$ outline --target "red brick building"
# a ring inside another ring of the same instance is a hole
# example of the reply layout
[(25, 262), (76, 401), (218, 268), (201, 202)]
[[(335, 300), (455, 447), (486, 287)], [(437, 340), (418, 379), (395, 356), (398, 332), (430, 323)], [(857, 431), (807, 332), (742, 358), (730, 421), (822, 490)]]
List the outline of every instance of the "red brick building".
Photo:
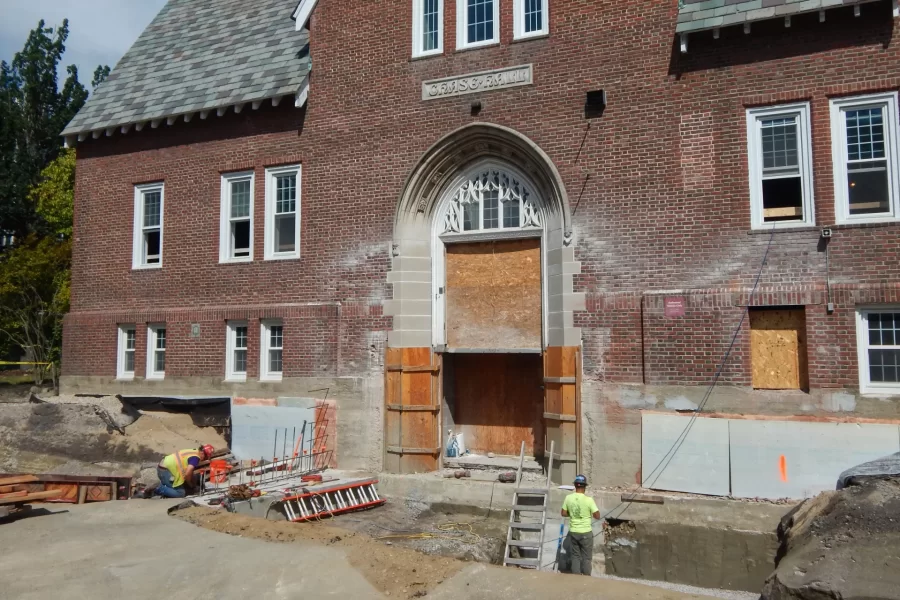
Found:
[(799, 421), (866, 420), (895, 426), (900, 416), (900, 172), (897, 21), (893, 2), (678, 0), (597, 3), (577, 0), (403, 0), (368, 2), (265, 0), (252, 9), (235, 0), (171, 0), (65, 132), (78, 152), (72, 309), (65, 326), (62, 386), (69, 391), (165, 395), (303, 396), (326, 387), (337, 400), (340, 465), (400, 471), (436, 469), (448, 429), (462, 432), (473, 451), (517, 454), (521, 441), (539, 457), (553, 441), (564, 480), (580, 470), (603, 486), (642, 482), (642, 415), (678, 410)]

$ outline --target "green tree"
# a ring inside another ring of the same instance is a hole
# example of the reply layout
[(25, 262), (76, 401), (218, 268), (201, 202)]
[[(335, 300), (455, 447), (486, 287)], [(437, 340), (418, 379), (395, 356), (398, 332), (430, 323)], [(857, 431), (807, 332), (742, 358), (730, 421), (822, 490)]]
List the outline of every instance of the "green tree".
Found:
[(0, 230), (12, 232), (20, 239), (37, 230), (39, 225), (33, 205), (28, 199), (29, 188), (36, 183), (43, 168), (56, 158), (62, 147), (60, 133), (83, 105), (89, 93), (78, 79), (77, 67), (68, 66), (67, 76), (62, 86), (58, 86), (57, 69), (65, 49), (65, 42), (69, 33), (67, 19), (56, 29), (46, 27), (43, 19), (30, 34), (22, 50), (15, 55), (11, 63), (0, 62)]
[(38, 183), (31, 188), (28, 194), (28, 198), (37, 214), (43, 222), (48, 232), (62, 238), (69, 238), (72, 234), (72, 228), (76, 155), (74, 149), (66, 149), (42, 171)]

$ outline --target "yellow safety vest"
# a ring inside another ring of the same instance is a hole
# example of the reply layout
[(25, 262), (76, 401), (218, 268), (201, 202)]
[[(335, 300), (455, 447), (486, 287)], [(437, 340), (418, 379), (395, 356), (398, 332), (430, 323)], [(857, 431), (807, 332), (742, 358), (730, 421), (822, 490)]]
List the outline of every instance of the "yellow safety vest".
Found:
[(203, 456), (195, 449), (187, 449), (169, 455), (164, 458), (162, 462), (163, 466), (173, 475), (173, 487), (179, 487), (185, 484), (185, 471), (189, 466), (188, 459), (196, 457), (203, 461)]

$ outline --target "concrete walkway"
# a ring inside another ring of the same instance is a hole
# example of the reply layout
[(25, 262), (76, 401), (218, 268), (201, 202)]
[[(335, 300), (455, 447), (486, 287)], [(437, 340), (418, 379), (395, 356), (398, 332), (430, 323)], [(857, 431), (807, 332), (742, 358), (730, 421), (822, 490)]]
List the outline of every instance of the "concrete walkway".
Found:
[[(384, 598), (363, 576), (349, 565), (340, 549), (304, 543), (281, 544), (220, 534), (196, 527), (165, 514), (173, 502), (159, 501), (127, 501), (78, 506), (46, 505), (45, 513), (10, 521), (0, 521), (0, 596), (25, 600), (66, 598), (155, 599), (176, 595), (181, 598), (204, 599), (291, 598)], [(679, 600), (696, 597), (638, 584), (471, 565), (429, 593), (429, 599), (488, 598), (492, 600), (560, 597), (608, 600)]]

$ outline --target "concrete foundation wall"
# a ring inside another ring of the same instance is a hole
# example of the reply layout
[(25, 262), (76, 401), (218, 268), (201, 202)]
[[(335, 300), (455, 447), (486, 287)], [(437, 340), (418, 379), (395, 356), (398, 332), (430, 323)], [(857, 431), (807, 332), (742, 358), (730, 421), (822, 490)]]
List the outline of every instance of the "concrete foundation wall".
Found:
[[(641, 410), (670, 411), (695, 410), (703, 400), (707, 390), (706, 386), (663, 386), (612, 384), (586, 380), (582, 389), (582, 470), (592, 483), (603, 486), (637, 484), (641, 483)], [(704, 407), (704, 413), (720, 413), (744, 415), (804, 416), (811, 420), (830, 418), (900, 420), (900, 404), (896, 400), (865, 397), (851, 390), (812, 389), (809, 393), (798, 391), (765, 391), (733, 386), (717, 386)]]
[(285, 378), (282, 382), (274, 383), (260, 382), (228, 383), (214, 377), (183, 377), (154, 381), (139, 380), (123, 381), (107, 377), (91, 377), (65, 376), (60, 378), (60, 391), (64, 394), (82, 394), (170, 396), (231, 396), (265, 398), (309, 396), (324, 398), (327, 390), (327, 398), (337, 400), (337, 452), (338, 464), (341, 468), (380, 471), (382, 467), (384, 384), (383, 376), (368, 376), (331, 378), (321, 377)]

